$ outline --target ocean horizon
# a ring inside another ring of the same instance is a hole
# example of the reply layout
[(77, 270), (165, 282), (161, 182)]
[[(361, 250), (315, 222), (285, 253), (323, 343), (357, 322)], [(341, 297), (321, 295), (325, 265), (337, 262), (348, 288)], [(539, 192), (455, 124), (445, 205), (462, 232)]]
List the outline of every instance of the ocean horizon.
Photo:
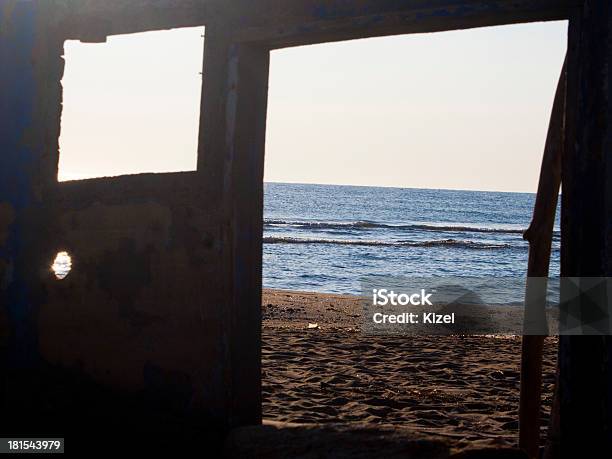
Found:
[[(263, 287), (270, 288), (349, 294), (360, 294), (362, 279), (369, 276), (441, 277), (526, 277), (529, 244), (521, 237), (532, 217), (536, 193), (407, 188), (265, 182), (264, 187), (264, 220)], [(554, 229), (550, 276), (559, 276), (560, 227), (558, 211)]]

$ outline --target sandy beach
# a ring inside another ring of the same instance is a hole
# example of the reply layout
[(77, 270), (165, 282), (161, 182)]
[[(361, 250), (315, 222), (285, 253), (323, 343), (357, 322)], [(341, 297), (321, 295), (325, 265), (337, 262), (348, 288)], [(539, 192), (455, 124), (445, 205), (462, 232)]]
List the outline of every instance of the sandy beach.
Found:
[[(356, 426), (403, 427), (450, 440), (455, 448), (516, 446), (518, 431), (519, 372), (521, 344), (520, 337), (450, 336), (417, 337), (397, 336), (365, 336), (361, 330), (361, 308), (358, 297), (277, 290), (263, 290), (263, 412), (265, 420), (298, 423), (346, 423)], [(542, 429), (546, 428), (552, 397), (556, 357), (556, 339), (548, 338), (545, 343)]]

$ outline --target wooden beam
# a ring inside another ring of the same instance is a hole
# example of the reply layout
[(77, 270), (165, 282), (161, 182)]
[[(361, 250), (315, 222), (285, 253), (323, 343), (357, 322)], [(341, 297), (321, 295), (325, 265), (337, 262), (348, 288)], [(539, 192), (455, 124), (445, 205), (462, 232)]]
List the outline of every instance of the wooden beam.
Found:
[[(519, 447), (527, 452), (530, 458), (538, 458), (540, 443), (541, 395), (542, 385), (542, 356), (544, 340), (547, 331), (545, 303), (546, 282), (543, 278), (548, 278), (554, 223), (561, 181), (561, 162), (564, 145), (563, 140), (566, 82), (566, 64), (564, 63), (558, 83), (551, 115), (542, 163), (532, 221), (523, 238), (529, 241), (529, 253), (525, 313), (525, 334), (522, 340), (521, 377), (519, 417)], [(535, 330), (542, 335), (533, 335)]]
[(570, 7), (580, 4), (581, 0), (358, 0), (348, 2), (341, 0), (235, 0), (231, 2), (220, 0), (109, 0), (104, 2), (93, 0), (37, 0), (45, 9), (50, 24), (67, 39), (77, 39), (85, 41), (104, 41), (107, 36), (173, 28), (203, 25), (214, 22), (234, 32), (234, 41), (262, 41), (274, 48), (329, 41), (408, 33), (430, 32), (526, 22), (567, 19)]
[(263, 198), (264, 160), (269, 68), (269, 50), (251, 45), (235, 45), (231, 48), (229, 98), (234, 104), (227, 107), (227, 117), (229, 125), (227, 147), (229, 166), (228, 185), (230, 190), (231, 212), (230, 227), (233, 251), (232, 264), (233, 295), (231, 299), (232, 376), (233, 386), (231, 411), (233, 426), (261, 423), (261, 303), (262, 281)]
[[(561, 275), (581, 278), (611, 276), (612, 272), (612, 153), (612, 8), (610, 2), (586, 0), (584, 6), (571, 14), (569, 31), (566, 120), (566, 144), (563, 167)], [(561, 457), (612, 457), (612, 341), (609, 336), (561, 336), (559, 355), (559, 382), (561, 445)], [(592, 310), (588, 303), (577, 299), (583, 322)]]
[(216, 263), (223, 282), (215, 287), (223, 291), (223, 302), (219, 305), (223, 319), (221, 344), (224, 349), (224, 359), (217, 364), (224, 382), (225, 418), (218, 421), (226, 430), (241, 425), (258, 424), (261, 420), (261, 292), (263, 217), (263, 159), (265, 144), (265, 132), (269, 51), (251, 46), (240, 46), (232, 43), (226, 30), (222, 25), (212, 24), (207, 29), (204, 57), (203, 82), (197, 174), (206, 182), (206, 186), (218, 199), (218, 207), (222, 216), (221, 237), (222, 256)]
[(107, 0), (103, 1), (89, 0), (38, 0), (48, 19), (49, 25), (60, 35), (65, 39), (73, 39), (88, 42), (104, 42), (108, 36), (185, 27), (192, 27), (205, 25), (214, 15), (213, 0)]
[(204, 86), (200, 153), (198, 163), (198, 174), (208, 171), (206, 177), (221, 189), (219, 207), (223, 214), (222, 243), (225, 256), (220, 260), (218, 269), (223, 273), (223, 285), (218, 287), (225, 290), (223, 305), (223, 344), (227, 355), (222, 365), (226, 387), (227, 417), (224, 421), (227, 428), (261, 423), (261, 298), (262, 276), (263, 202), (263, 173), (269, 66), (269, 50), (252, 45), (232, 44), (223, 26), (212, 25), (207, 31), (204, 72)]
[(265, 41), (271, 49), (332, 41), (401, 34), (433, 32), (527, 22), (567, 19), (570, 6), (579, 2), (579, 0), (526, 0), (514, 1), (500, 0), (488, 1), (474, 0), (454, 1), (446, 0), (418, 1), (356, 1), (352, 2), (303, 0), (280, 2), (273, 0), (262, 0), (251, 3), (252, 12), (245, 15), (246, 19), (236, 31), (236, 41)]

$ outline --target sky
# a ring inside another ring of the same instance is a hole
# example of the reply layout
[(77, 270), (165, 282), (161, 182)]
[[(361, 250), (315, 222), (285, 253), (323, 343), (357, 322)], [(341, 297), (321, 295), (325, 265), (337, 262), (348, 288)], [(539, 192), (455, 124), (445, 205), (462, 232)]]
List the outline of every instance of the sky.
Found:
[[(271, 52), (265, 171), (265, 181), (507, 191), (535, 191), (553, 98), (566, 49), (567, 23), (563, 21), (367, 39), (283, 49)], [(70, 41), (65, 44), (64, 106), (60, 142), (60, 180), (145, 172), (161, 172), (195, 170), (203, 55), (203, 27), (111, 37), (106, 44), (86, 44)]]

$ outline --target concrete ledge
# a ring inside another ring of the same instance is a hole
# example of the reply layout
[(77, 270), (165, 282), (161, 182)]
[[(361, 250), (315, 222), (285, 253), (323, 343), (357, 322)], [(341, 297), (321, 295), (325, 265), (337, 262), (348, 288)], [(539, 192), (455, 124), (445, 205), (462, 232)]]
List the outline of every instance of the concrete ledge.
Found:
[(231, 458), (310, 458), (327, 457), (342, 458), (346, 457), (357, 458), (392, 458), (439, 459), (448, 458), (450, 454), (449, 445), (443, 441), (421, 436), (409, 430), (349, 427), (345, 425), (294, 424), (265, 421), (263, 425), (238, 428), (229, 433), (225, 445), (225, 456)]
[(225, 440), (224, 451), (225, 458), (248, 458), (269, 459), (292, 458), (361, 458), (446, 459), (528, 459), (526, 453), (518, 449), (506, 448), (475, 448), (457, 452), (452, 450), (452, 445), (448, 440), (424, 434), (411, 429), (366, 427), (342, 424), (299, 424), (270, 421), (264, 421), (262, 425), (237, 428), (231, 431)]

